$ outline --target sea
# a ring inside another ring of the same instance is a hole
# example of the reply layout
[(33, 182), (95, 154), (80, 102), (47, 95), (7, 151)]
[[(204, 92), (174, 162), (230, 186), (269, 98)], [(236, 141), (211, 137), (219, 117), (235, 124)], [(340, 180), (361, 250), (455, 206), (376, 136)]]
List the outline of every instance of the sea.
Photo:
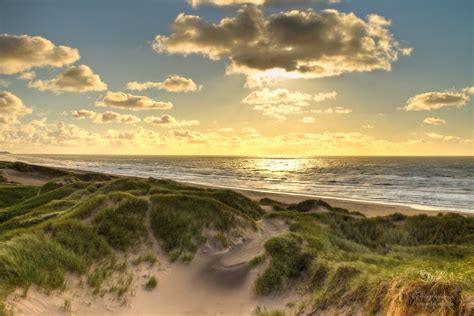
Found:
[(275, 157), (262, 158), (258, 157), (186, 156), (121, 156), (99, 155), (8, 155), (7, 159), (42, 165), (130, 176), (163, 178), (191, 183), (212, 185), (222, 187), (308, 195), (323, 198), (335, 198), (348, 200), (409, 206), (417, 209), (430, 210), (448, 210), (474, 213), (474, 157), (303, 157), (299, 158)]

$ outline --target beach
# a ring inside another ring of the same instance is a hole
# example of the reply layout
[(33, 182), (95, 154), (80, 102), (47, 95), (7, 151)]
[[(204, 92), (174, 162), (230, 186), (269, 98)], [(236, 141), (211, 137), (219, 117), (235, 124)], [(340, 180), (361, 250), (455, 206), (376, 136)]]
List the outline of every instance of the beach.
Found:
[[(348, 199), (343, 199), (329, 198), (312, 195), (305, 195), (289, 193), (285, 193), (262, 191), (248, 189), (238, 189), (230, 187), (208, 185), (192, 183), (186, 183), (197, 187), (218, 188), (223, 188), (235, 191), (253, 200), (258, 201), (264, 198), (269, 198), (287, 204), (298, 203), (310, 199), (321, 199), (336, 207), (343, 208), (355, 212), (359, 212), (368, 217), (385, 216), (396, 213), (403, 214), (409, 216), (422, 214), (431, 215), (435, 215), (439, 213), (449, 213), (451, 212), (468, 216), (474, 216), (473, 213), (459, 211), (445, 210), (418, 209), (403, 205), (397, 205), (385, 203), (355, 201)], [(51, 180), (43, 175), (22, 173), (14, 170), (3, 170), (3, 175), (11, 181), (26, 185), (41, 186)], [(84, 173), (84, 170), (72, 170), (75, 172)], [(122, 177), (128, 177), (126, 176), (113, 174), (111, 175)]]

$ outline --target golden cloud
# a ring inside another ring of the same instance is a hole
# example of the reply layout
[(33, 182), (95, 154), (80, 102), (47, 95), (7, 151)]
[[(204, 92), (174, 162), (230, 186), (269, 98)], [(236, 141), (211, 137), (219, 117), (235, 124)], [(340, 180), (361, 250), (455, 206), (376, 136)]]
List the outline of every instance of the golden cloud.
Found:
[(349, 72), (365, 72), (379, 69), (388, 71), (401, 54), (409, 55), (412, 50), (401, 48), (388, 29), (390, 22), (382, 16), (370, 15), (364, 20), (351, 13), (343, 13), (333, 9), (316, 12), (312, 10), (294, 10), (266, 15), (258, 7), (246, 6), (239, 10), (237, 16), (224, 18), (218, 23), (206, 21), (199, 16), (180, 14), (171, 25), (173, 32), (170, 36), (157, 35), (152, 45), (156, 52), (182, 55), (199, 54), (213, 60), (227, 59), (231, 62), (227, 69), (227, 74), (238, 73), (247, 75), (247, 86), (257, 86), (269, 81), (285, 78), (314, 78), (334, 76)]
[(158, 109), (163, 110), (172, 108), (173, 104), (169, 102), (156, 101), (146, 96), (139, 96), (125, 93), (121, 92), (114, 92), (108, 91), (105, 97), (100, 100), (96, 102), (96, 106), (110, 107), (133, 110), (133, 111), (148, 110), (153, 110)]
[(49, 40), (40, 36), (35, 36), (23, 35), (19, 36), (4, 34), (0, 36), (0, 74), (14, 74), (26, 71), (32, 68), (49, 66), (52, 67), (61, 67), (76, 62), (81, 57), (77, 49), (65, 46), (57, 46)]
[(17, 123), (17, 117), (32, 113), (32, 109), (25, 106), (20, 98), (8, 91), (4, 91), (0, 93), (0, 124), (8, 124)]
[(140, 91), (148, 89), (158, 89), (176, 93), (183, 92), (185, 93), (198, 91), (202, 89), (202, 85), (198, 85), (191, 79), (176, 75), (172, 75), (162, 82), (130, 82), (126, 85), (128, 90), (135, 90)]
[(99, 75), (93, 73), (90, 67), (86, 65), (81, 65), (77, 66), (72, 66), (66, 69), (55, 78), (48, 80), (37, 80), (29, 83), (29, 87), (37, 89), (41, 91), (49, 90), (56, 93), (67, 92), (78, 92), (80, 93), (94, 91), (103, 91), (107, 89), (107, 85), (102, 81)]

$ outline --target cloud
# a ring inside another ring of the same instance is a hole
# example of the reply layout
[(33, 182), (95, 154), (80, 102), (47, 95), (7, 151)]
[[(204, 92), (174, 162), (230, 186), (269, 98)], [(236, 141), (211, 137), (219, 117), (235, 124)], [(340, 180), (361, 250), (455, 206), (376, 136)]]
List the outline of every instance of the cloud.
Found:
[(32, 80), (36, 77), (36, 73), (33, 71), (27, 71), (18, 75), (17, 78), (19, 80)]
[(302, 113), (302, 108), (299, 106), (284, 104), (270, 105), (272, 104), (264, 104), (260, 105), (255, 105), (253, 109), (257, 111), (261, 111), (264, 116), (268, 116), (279, 122), (285, 121), (288, 115)]
[(430, 138), (438, 140), (447, 141), (466, 141), (461, 138), (456, 136), (444, 135), (439, 134), (435, 133), (426, 133), (426, 135)]
[(423, 123), (431, 125), (445, 125), (447, 123), (444, 119), (432, 117), (428, 117), (430, 118), (425, 118), (423, 121)]
[(76, 62), (80, 57), (79, 50), (65, 46), (57, 46), (49, 40), (40, 36), (35, 36), (23, 35), (19, 36), (4, 34), (0, 36), (0, 74), (14, 74), (26, 71), (35, 67), (61, 67)]
[(232, 128), (221, 128), (217, 130), (217, 132), (226, 133), (231, 133), (236, 131)]
[(93, 119), (93, 122), (98, 123), (114, 123), (133, 124), (137, 123), (141, 121), (141, 119), (133, 115), (124, 114), (120, 114), (112, 111), (108, 111), (101, 113), (97, 113), (93, 111), (85, 110), (80, 110), (72, 112), (72, 116), (77, 119), (83, 119), (87, 118), (89, 119)]
[[(0, 142), (5, 149), (17, 152), (68, 153), (88, 153), (95, 154), (99, 152), (118, 153), (156, 154), (158, 149), (161, 153), (174, 154), (201, 154), (207, 152), (212, 152), (216, 154), (265, 155), (281, 155), (288, 154), (288, 147), (293, 155), (320, 155), (325, 154), (336, 155), (343, 154), (347, 155), (390, 154), (398, 153), (419, 154), (439, 154), (448, 147), (452, 153), (464, 154), (472, 152), (472, 139), (430, 133), (424, 138), (407, 140), (399, 142), (391, 141), (357, 132), (288, 133), (272, 135), (262, 135), (250, 126), (232, 133), (190, 131), (185, 129), (173, 129), (161, 134), (155, 131), (137, 127), (129, 129), (122, 127), (117, 130), (111, 129), (100, 133), (81, 128), (73, 124), (67, 124), (63, 122), (55, 122), (51, 123), (44, 119), (12, 125), (6, 125), (0, 126)], [(440, 145), (445, 147), (440, 151)]]
[(374, 126), (370, 124), (365, 124), (367, 125), (363, 125), (362, 128), (367, 129), (373, 129), (374, 127)]
[(339, 106), (335, 107), (332, 107), (324, 109), (317, 109), (309, 111), (312, 113), (321, 114), (348, 114), (352, 113), (352, 110), (350, 109)]
[(463, 92), (470, 94), (474, 94), (474, 86), (469, 86), (471, 87), (467, 87), (463, 89)]
[(72, 66), (66, 69), (55, 78), (48, 80), (38, 80), (29, 83), (29, 87), (37, 89), (41, 91), (49, 90), (56, 93), (67, 92), (76, 92), (80, 93), (94, 91), (102, 91), (107, 90), (107, 86), (101, 79), (99, 75), (93, 73), (90, 67), (83, 65), (78, 66)]
[(286, 89), (279, 89), (271, 90), (268, 88), (264, 88), (264, 89), (256, 91), (251, 92), (248, 96), (244, 98), (242, 102), (246, 104), (277, 104), (290, 103), (293, 105), (302, 107), (303, 106), (307, 106), (313, 101), (320, 102), (318, 101), (332, 100), (336, 98), (337, 94), (336, 92), (323, 93), (315, 94), (310, 94), (297, 91), (290, 91)]
[(309, 123), (313, 123), (317, 120), (313, 117), (305, 117), (300, 120), (301, 122), (309, 124)]
[(339, 0), (326, 0), (328, 1), (320, 0), (188, 0), (189, 4), (195, 7), (202, 5), (228, 6), (237, 5), (241, 5), (248, 4), (261, 6), (270, 5), (298, 4), (305, 4), (321, 2), (338, 3), (341, 1)]
[(80, 110), (78, 111), (73, 111), (72, 113), (72, 117), (78, 119), (83, 119), (88, 118), (92, 119), (92, 118), (96, 117), (97, 113), (93, 111), (85, 110)]
[(200, 132), (194, 131), (185, 130), (181, 129), (182, 130), (172, 130), (170, 133), (175, 139), (180, 140), (185, 140), (187, 143), (192, 144), (205, 144), (209, 141), (204, 134)]
[(228, 59), (230, 63), (227, 69), (227, 74), (239, 73), (247, 76), (247, 86), (254, 87), (270, 81), (288, 78), (314, 78), (334, 76), (349, 72), (365, 72), (379, 69), (389, 71), (393, 62), (397, 61), (400, 54), (410, 55), (411, 50), (401, 48), (388, 29), (390, 22), (382, 16), (370, 15), (364, 20), (351, 13), (344, 13), (331, 9), (321, 11), (305, 10), (294, 10), (266, 15), (258, 7), (246, 6), (239, 10), (237, 16), (224, 18), (218, 23), (206, 21), (199, 16), (179, 14), (171, 26), (173, 32), (170, 36), (157, 35), (152, 45), (156, 52), (183, 55), (198, 54), (213, 60)]
[(133, 110), (133, 111), (148, 110), (153, 110), (158, 109), (163, 110), (172, 108), (173, 104), (169, 102), (156, 101), (146, 96), (139, 96), (125, 93), (121, 92), (114, 92), (108, 91), (105, 97), (100, 100), (96, 102), (96, 106), (110, 107)]
[(285, 121), (287, 115), (302, 113), (302, 108), (308, 106), (313, 102), (317, 102), (336, 99), (337, 93), (333, 91), (328, 93), (310, 94), (298, 91), (290, 91), (286, 89), (279, 89), (271, 90), (268, 88), (264, 88), (261, 90), (253, 91), (241, 101), (245, 104), (254, 105), (254, 110), (261, 111), (263, 115), (271, 117), (277, 121)]
[(469, 87), (460, 91), (431, 92), (422, 93), (410, 98), (404, 108), (407, 111), (426, 111), (435, 110), (447, 107), (463, 107), (471, 98), (465, 93), (469, 93), (471, 88)]
[(25, 106), (20, 98), (8, 91), (4, 91), (0, 93), (0, 124), (9, 124), (18, 123), (17, 117), (32, 113), (32, 109)]
[(185, 126), (195, 126), (199, 125), (199, 121), (195, 120), (182, 120), (178, 121), (173, 117), (169, 115), (162, 115), (157, 117), (155, 116), (145, 117), (144, 122), (151, 124), (157, 125), (163, 127), (169, 128), (173, 128)]
[(242, 128), (241, 131), (246, 134), (256, 134), (257, 132), (257, 130), (253, 128), (249, 127), (244, 127), (246, 128)]
[(191, 79), (176, 75), (170, 75), (165, 81), (161, 82), (130, 82), (126, 85), (128, 90), (135, 90), (140, 91), (148, 89), (158, 89), (176, 93), (183, 92), (193, 92), (198, 91), (202, 89), (202, 85), (198, 85)]

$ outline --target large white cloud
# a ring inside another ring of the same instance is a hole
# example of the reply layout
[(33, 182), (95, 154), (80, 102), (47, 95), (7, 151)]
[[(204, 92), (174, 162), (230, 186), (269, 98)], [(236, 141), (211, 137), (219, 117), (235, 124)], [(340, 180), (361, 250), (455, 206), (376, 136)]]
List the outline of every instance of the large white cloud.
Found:
[(25, 106), (20, 98), (8, 91), (4, 91), (0, 93), (0, 124), (8, 124), (17, 123), (17, 117), (32, 113), (32, 109)]
[(140, 91), (148, 89), (158, 89), (176, 93), (181, 92), (193, 92), (201, 90), (202, 86), (197, 84), (191, 79), (176, 75), (170, 75), (167, 79), (162, 82), (129, 82), (127, 85), (127, 89), (132, 90), (136, 90)]
[(146, 96), (139, 96), (125, 93), (121, 92), (114, 92), (108, 91), (105, 97), (95, 103), (97, 106), (110, 107), (118, 108), (127, 109), (135, 111), (146, 110), (153, 110), (158, 109), (163, 110), (172, 108), (173, 104), (169, 102), (156, 101)]
[(94, 73), (91, 68), (86, 65), (81, 65), (77, 66), (71, 66), (66, 69), (55, 78), (48, 80), (37, 80), (29, 83), (29, 87), (37, 89), (41, 91), (49, 90), (56, 93), (67, 92), (78, 92), (80, 93), (94, 91), (103, 91), (107, 89), (107, 85), (101, 80), (100, 76)]
[(151, 124), (157, 125), (163, 127), (170, 128), (174, 128), (186, 126), (195, 126), (199, 125), (199, 121), (195, 120), (178, 120), (173, 117), (173, 116), (165, 114), (157, 117), (155, 116), (145, 117), (144, 122)]
[(410, 54), (411, 49), (402, 49), (389, 30), (390, 21), (379, 15), (369, 15), (365, 21), (352, 13), (344, 13), (331, 9), (316, 12), (312, 10), (295, 10), (266, 15), (258, 7), (247, 6), (238, 11), (238, 16), (224, 18), (218, 23), (206, 21), (199, 16), (179, 14), (171, 26), (173, 32), (170, 36), (157, 35), (152, 45), (156, 52), (182, 55), (199, 54), (214, 60), (229, 59), (230, 63), (226, 73), (241, 73), (247, 75), (247, 86), (254, 86), (273, 80), (284, 78), (315, 78), (339, 75), (348, 72), (365, 72), (379, 69), (390, 70), (392, 63), (398, 60), (399, 54)]
[(40, 36), (35, 36), (23, 35), (19, 36), (3, 34), (0, 37), (0, 74), (14, 74), (28, 70), (35, 67), (61, 67), (73, 63), (79, 59), (80, 55), (77, 49), (65, 46), (57, 46), (49, 40)]
[(77, 111), (73, 111), (72, 116), (77, 119), (92, 119), (96, 123), (115, 123), (132, 124), (137, 123), (142, 120), (136, 116), (127, 114), (121, 114), (111, 111), (107, 111), (102, 113), (98, 113), (93, 111), (85, 110), (81, 110)]

